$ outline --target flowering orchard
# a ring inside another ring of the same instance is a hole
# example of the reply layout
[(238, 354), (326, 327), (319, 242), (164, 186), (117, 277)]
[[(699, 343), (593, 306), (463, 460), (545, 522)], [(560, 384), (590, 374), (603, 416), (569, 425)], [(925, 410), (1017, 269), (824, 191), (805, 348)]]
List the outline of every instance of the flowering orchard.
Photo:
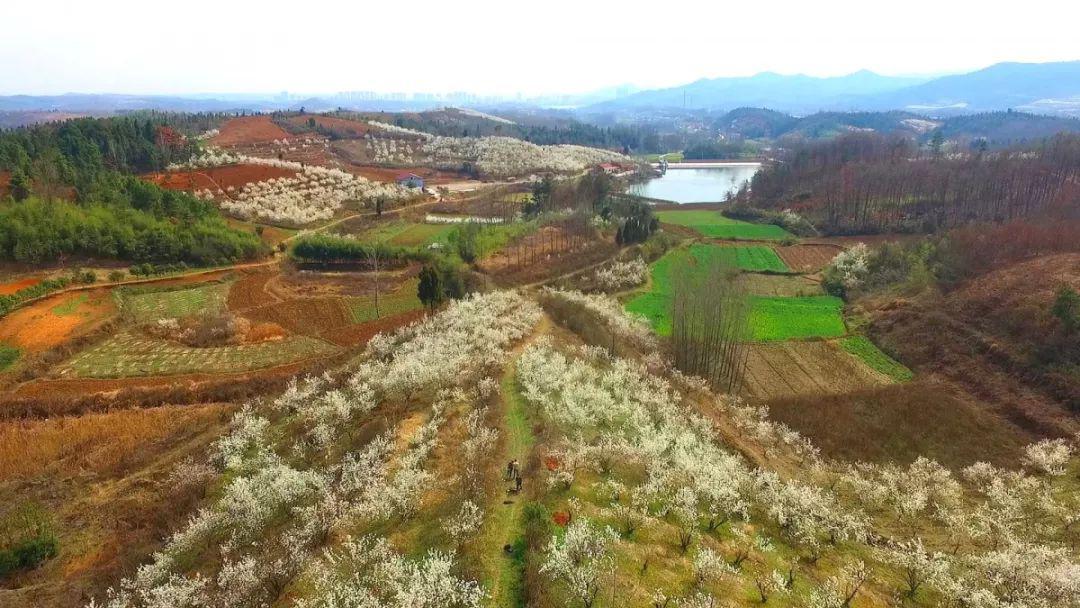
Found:
[[(496, 386), (488, 375), (502, 364), (510, 347), (533, 329), (540, 315), (538, 307), (520, 296), (504, 292), (459, 301), (424, 322), (372, 340), (361, 362), (339, 374), (296, 381), (276, 400), (246, 405), (233, 419), (230, 431), (217, 442), (209, 458), (224, 480), (217, 496), (182, 525), (148, 561), (101, 600), (108, 607), (257, 606), (274, 602), (285, 592), (298, 606), (479, 606), (486, 592), (462, 573), (454, 551), (478, 531), (485, 513), (474, 501), (461, 501), (446, 520), (445, 543), (413, 559), (376, 531), (387, 524), (399, 528), (423, 524), (415, 516), (434, 496), (465, 492), (463, 479), (437, 478), (431, 466), (440, 449), (453, 449), (479, 466), (498, 437), (483, 421), (484, 401), (492, 396)], [(467, 427), (464, 445), (443, 447), (441, 437), (451, 423)]]
[(208, 167), (239, 163), (266, 165), (297, 171), (297, 177), (285, 177), (247, 184), (240, 188), (213, 191), (205, 190), (197, 191), (195, 195), (205, 199), (217, 200), (220, 207), (227, 212), (243, 219), (298, 226), (329, 219), (348, 201), (358, 201), (367, 205), (380, 198), (388, 202), (400, 201), (415, 196), (413, 192), (401, 186), (371, 181), (337, 169), (288, 161), (245, 156), (213, 149), (189, 161), (187, 167)]
[(437, 168), (458, 169), (465, 163), (471, 163), (481, 175), (499, 178), (523, 176), (538, 172), (579, 173), (589, 167), (608, 162), (634, 164), (633, 159), (618, 153), (596, 148), (572, 145), (552, 145), (542, 146), (510, 137), (457, 138), (444, 137), (434, 137), (422, 146), (427, 161)]
[[(112, 608), (293, 605), (303, 607), (475, 607), (512, 602), (545, 607), (768, 605), (831, 608), (889, 605), (1018, 608), (1080, 607), (1078, 439), (1051, 439), (1030, 446), (1014, 470), (978, 463), (956, 472), (926, 458), (890, 465), (825, 461), (807, 438), (770, 419), (768, 409), (710, 392), (704, 382), (671, 369), (641, 320), (627, 316), (611, 297), (545, 289), (536, 298), (550, 311), (555, 301), (608, 328), (628, 347), (619, 354), (589, 343), (590, 335), (519, 293), (505, 291), (470, 297), (415, 325), (373, 339), (360, 359), (340, 371), (293, 382), (278, 398), (245, 405), (203, 463), (185, 462), (172, 477), (178, 485), (208, 483), (210, 497), (149, 560), (98, 601)], [(513, 443), (528, 454), (517, 463), (502, 462)]]

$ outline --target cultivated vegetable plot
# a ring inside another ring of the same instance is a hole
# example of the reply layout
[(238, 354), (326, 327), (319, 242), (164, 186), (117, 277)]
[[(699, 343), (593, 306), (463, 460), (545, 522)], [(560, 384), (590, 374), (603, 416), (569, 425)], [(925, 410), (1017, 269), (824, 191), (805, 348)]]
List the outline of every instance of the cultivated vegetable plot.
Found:
[(150, 322), (160, 319), (177, 318), (200, 314), (211, 314), (223, 311), (231, 283), (213, 283), (200, 286), (168, 291), (159, 291), (140, 293), (136, 290), (122, 290), (121, 297), (123, 310), (131, 315), (134, 321), (141, 323)]
[(764, 341), (843, 336), (846, 331), (841, 312), (844, 301), (832, 296), (774, 297), (751, 296), (751, 308), (750, 321), (752, 336), (755, 341)]
[(729, 218), (714, 210), (662, 210), (655, 213), (661, 222), (688, 227), (707, 237), (740, 240), (780, 240), (794, 237), (783, 228), (772, 224), (757, 224)]
[(695, 268), (715, 260), (719, 260), (732, 268), (748, 271), (761, 271), (784, 272), (788, 269), (771, 248), (766, 246), (724, 246), (711, 244), (695, 243), (689, 247), (672, 251), (653, 264), (650, 290), (636, 296), (627, 302), (627, 310), (647, 317), (660, 335), (669, 335), (671, 331), (670, 309), (673, 296), (672, 282), (675, 271), (683, 267)]
[(332, 344), (306, 336), (292, 336), (276, 341), (231, 346), (196, 348), (141, 336), (132, 332), (122, 332), (79, 354), (59, 368), (60, 375), (93, 378), (105, 378), (196, 373), (232, 373), (253, 370), (328, 354), (337, 349)]

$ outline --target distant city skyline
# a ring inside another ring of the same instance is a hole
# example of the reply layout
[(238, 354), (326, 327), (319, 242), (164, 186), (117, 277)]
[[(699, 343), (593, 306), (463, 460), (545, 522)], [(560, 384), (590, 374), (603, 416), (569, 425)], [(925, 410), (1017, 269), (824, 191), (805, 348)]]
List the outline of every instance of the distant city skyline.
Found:
[(1038, 62), (1080, 60), (1080, 38), (1072, 32), (1080, 7), (1049, 0), (1029, 0), (1021, 10), (997, 11), (978, 3), (913, 0), (899, 7), (847, 0), (734, 4), (694, 1), (670, 5), (554, 0), (534, 5), (481, 0), (459, 3), (431, 2), (365, 4), (333, 0), (284, 5), (189, 0), (182, 5), (109, 0), (94, 3), (60, 0), (45, 10), (37, 3), (17, 2), (3, 8), (8, 26), (0, 40), (0, 94), (53, 95), (67, 92), (174, 95), (294, 92), (304, 94), (352, 92), (445, 94), (455, 92), (506, 98), (577, 94), (624, 85), (646, 88), (674, 86), (702, 78), (752, 75), (761, 71), (833, 77), (866, 69), (885, 75), (938, 74), (972, 71), (1002, 61)]

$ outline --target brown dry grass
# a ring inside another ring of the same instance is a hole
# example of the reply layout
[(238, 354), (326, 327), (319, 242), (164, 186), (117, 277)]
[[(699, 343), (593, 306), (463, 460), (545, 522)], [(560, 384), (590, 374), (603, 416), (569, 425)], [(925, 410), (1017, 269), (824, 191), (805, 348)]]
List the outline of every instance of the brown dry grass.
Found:
[(47, 472), (51, 475), (87, 472), (101, 473), (114, 471), (135, 459), (151, 444), (165, 440), (179, 433), (190, 433), (207, 428), (230, 410), (230, 406), (207, 405), (198, 407), (137, 409), (86, 415), (78, 417), (62, 417), (38, 420), (0, 422), (0, 481), (30, 477)]
[(997, 416), (948, 385), (931, 381), (916, 380), (908, 383), (872, 388), (839, 395), (807, 395), (771, 400), (769, 404), (772, 418), (787, 424), (812, 440), (826, 457), (849, 460), (907, 463), (922, 455), (935, 459), (949, 466), (960, 467), (982, 460), (1005, 466), (1016, 466), (1024, 445), (1035, 439), (1033, 435)]
[(872, 320), (870, 331), (876, 342), (910, 368), (942, 378), (965, 391), (971, 399), (1034, 434), (1054, 436), (1076, 432), (1078, 425), (1074, 414), (1080, 410), (1080, 383), (1074, 373), (1068, 373), (1070, 357), (1076, 357), (1076, 340), (1069, 341), (1050, 312), (1057, 286), (1065, 283), (1080, 289), (1080, 254), (1059, 254), (1015, 264), (976, 278), (945, 296), (929, 294), (911, 301), (902, 300), (864, 301)]
[[(166, 408), (136, 412), (119, 412), (84, 417), (89, 423), (42, 421), (18, 432), (42, 442), (46, 447), (64, 442), (67, 435), (74, 435), (82, 455), (60, 444), (58, 461), (37, 474), (0, 480), (0, 505), (33, 500), (49, 513), (60, 547), (59, 555), (35, 569), (9, 576), (0, 592), (0, 604), (6, 608), (36, 608), (40, 606), (84, 606), (91, 596), (101, 598), (106, 588), (131, 572), (162, 544), (179, 523), (184, 521), (204, 495), (205, 485), (178, 486), (169, 479), (179, 463), (187, 458), (203, 458), (208, 444), (221, 434), (232, 406), (213, 405), (196, 408)], [(30, 446), (20, 460), (48, 458), (58, 453)], [(154, 426), (169, 429), (165, 434), (155, 430)]]

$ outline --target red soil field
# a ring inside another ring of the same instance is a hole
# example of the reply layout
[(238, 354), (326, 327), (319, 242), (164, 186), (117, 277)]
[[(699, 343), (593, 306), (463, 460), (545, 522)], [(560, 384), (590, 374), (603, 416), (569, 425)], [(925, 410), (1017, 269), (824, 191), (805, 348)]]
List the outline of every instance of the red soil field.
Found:
[(830, 263), (833, 258), (844, 249), (838, 245), (812, 244), (805, 245), (785, 246), (774, 247), (777, 254), (791, 270), (798, 272), (815, 272), (820, 270)]
[(226, 122), (220, 129), (219, 134), (212, 139), (212, 143), (221, 146), (227, 146), (268, 142), (285, 139), (291, 139), (296, 138), (273, 123), (269, 115), (251, 116), (234, 118)]
[(227, 309), (233, 312), (280, 301), (280, 299), (265, 290), (266, 283), (276, 275), (270, 273), (253, 273), (245, 276), (231, 285), (227, 299)]
[(300, 128), (308, 128), (308, 120), (313, 118), (318, 126), (335, 132), (342, 136), (361, 137), (373, 129), (366, 123), (334, 117), (329, 117), (313, 115), (300, 115), (288, 118), (290, 124)]
[(10, 182), (10, 173), (6, 172), (0, 171), (0, 196), (6, 196), (8, 193), (8, 189)]
[(202, 189), (225, 189), (231, 186), (238, 189), (249, 183), (264, 181), (274, 178), (295, 177), (297, 173), (291, 170), (270, 166), (245, 164), (211, 168), (195, 171), (185, 171), (145, 174), (144, 179), (167, 189), (191, 191)]
[(356, 347), (365, 345), (371, 338), (380, 333), (386, 333), (408, 325), (424, 317), (425, 311), (421, 309), (383, 318), (363, 324), (352, 325), (334, 330), (331, 335), (324, 335), (323, 338), (342, 346)]
[(366, 165), (349, 165), (344, 169), (353, 174), (373, 181), (390, 182), (396, 181), (398, 175), (405, 173), (412, 173), (424, 178), (426, 185), (439, 185), (459, 181), (465, 178), (458, 174), (425, 167), (395, 168)]
[(0, 285), (0, 295), (8, 295), (13, 294), (23, 289), (31, 287), (39, 283), (41, 279), (35, 278), (27, 278)]
[[(293, 333), (313, 336), (351, 324), (352, 320), (341, 298), (301, 298), (278, 303), (273, 303), (248, 310), (244, 313), (245, 317), (253, 321), (275, 323)], [(334, 338), (332, 333), (328, 339)]]
[[(111, 316), (115, 311), (115, 304), (107, 290), (96, 290), (89, 292), (76, 292), (57, 295), (16, 310), (0, 319), (0, 342), (8, 343), (28, 352), (41, 352), (57, 346), (78, 335), (87, 333)], [(73, 306), (70, 311), (60, 308), (65, 306)], [(72, 304), (72, 300), (79, 300), (77, 304)]]

